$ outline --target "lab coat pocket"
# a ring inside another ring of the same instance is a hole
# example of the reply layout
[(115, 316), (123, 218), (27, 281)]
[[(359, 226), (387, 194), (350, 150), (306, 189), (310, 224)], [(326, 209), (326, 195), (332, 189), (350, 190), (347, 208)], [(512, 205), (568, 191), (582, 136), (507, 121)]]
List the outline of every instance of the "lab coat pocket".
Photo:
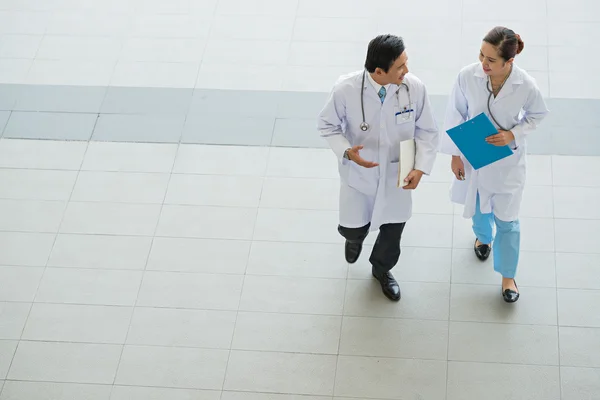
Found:
[(351, 187), (366, 195), (376, 195), (379, 178), (380, 167), (378, 166), (371, 168), (366, 168), (354, 163), (350, 163), (347, 175), (347, 184)]

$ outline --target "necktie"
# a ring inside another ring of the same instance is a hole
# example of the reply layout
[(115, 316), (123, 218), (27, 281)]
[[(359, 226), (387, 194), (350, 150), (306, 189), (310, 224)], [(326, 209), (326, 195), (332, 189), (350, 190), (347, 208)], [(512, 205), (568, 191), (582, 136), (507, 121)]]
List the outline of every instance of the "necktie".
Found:
[(386, 91), (385, 87), (382, 86), (379, 91), (378, 94), (380, 98), (381, 102), (382, 103), (383, 103), (386, 95)]

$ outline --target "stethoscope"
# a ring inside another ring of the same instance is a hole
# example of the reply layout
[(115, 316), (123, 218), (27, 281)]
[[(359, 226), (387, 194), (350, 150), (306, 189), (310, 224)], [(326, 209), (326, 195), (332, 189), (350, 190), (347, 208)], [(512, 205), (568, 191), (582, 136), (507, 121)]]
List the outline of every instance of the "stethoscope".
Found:
[[(366, 73), (364, 70), (363, 72), (361, 90), (361, 104), (362, 118), (362, 122), (359, 126), (361, 130), (365, 132), (370, 129), (370, 124), (366, 123), (364, 107), (364, 95), (365, 81)], [(400, 86), (405, 86), (408, 96), (409, 104), (410, 106), (412, 104), (410, 92), (409, 88), (407, 84), (403, 82)], [(400, 104), (399, 93), (400, 87), (399, 87), (396, 92), (397, 99), (398, 103), (398, 108)], [(409, 118), (410, 116), (406, 117)]]
[[(495, 94), (490, 86), (491, 79), (492, 78), (488, 77), (488, 81), (486, 83), (486, 89), (487, 89), (489, 93), (487, 105), (489, 114), (500, 129), (505, 131), (508, 130), (503, 127), (498, 122), (495, 118), (491, 110), (490, 102), (492, 97)], [(501, 91), (504, 85), (512, 73), (512, 64), (508, 75), (506, 77), (498, 89), (498, 94)]]

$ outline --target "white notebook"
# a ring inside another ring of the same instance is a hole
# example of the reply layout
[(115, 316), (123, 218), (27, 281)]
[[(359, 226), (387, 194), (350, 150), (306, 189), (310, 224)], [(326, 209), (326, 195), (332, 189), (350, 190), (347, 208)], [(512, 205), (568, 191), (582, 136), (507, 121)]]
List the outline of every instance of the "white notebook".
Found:
[(403, 187), (408, 184), (404, 181), (411, 171), (414, 169), (415, 161), (416, 148), (414, 139), (411, 139), (400, 142), (399, 156), (398, 177), (397, 186), (398, 188)]

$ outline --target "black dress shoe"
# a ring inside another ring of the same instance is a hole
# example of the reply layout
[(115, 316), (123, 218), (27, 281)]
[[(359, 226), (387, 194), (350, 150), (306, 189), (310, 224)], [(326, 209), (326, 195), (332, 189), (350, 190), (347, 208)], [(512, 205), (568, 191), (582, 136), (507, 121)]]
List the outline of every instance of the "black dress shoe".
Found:
[(476, 255), (479, 260), (484, 261), (488, 259), (490, 255), (491, 251), (491, 246), (487, 244), (485, 244), (477, 245), (477, 238), (475, 241), (474, 247), (474, 251)]
[(399, 301), (401, 297), (401, 294), (399, 286), (397, 282), (393, 276), (389, 271), (382, 274), (377, 273), (373, 267), (372, 273), (375, 278), (380, 282), (382, 290), (385, 296), (394, 301)]
[(363, 245), (362, 242), (354, 242), (346, 241), (345, 246), (345, 257), (347, 262), (351, 264), (355, 263), (358, 259), (361, 253)]
[[(502, 291), (502, 295), (505, 302), (509, 303), (513, 303), (517, 301), (519, 298), (519, 292), (515, 291), (511, 289), (507, 289)], [(518, 288), (515, 280), (515, 285), (518, 291)]]

